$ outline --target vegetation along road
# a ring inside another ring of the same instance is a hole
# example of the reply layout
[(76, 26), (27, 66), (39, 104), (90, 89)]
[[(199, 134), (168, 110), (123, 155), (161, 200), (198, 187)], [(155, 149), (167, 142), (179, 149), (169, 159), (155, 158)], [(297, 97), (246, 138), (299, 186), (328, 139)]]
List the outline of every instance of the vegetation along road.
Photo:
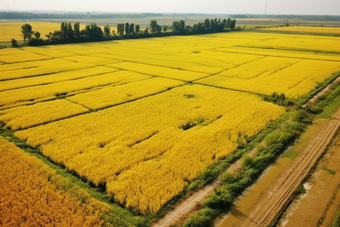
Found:
[[(256, 191), (256, 189), (251, 189), (241, 198), (236, 203), (230, 213), (216, 223), (216, 226), (266, 226), (270, 225), (284, 207), (303, 180), (307, 176), (309, 172), (332, 139), (340, 124), (340, 108), (333, 114), (333, 118), (322, 125), (320, 129), (310, 138), (309, 143), (303, 150), (299, 152), (299, 155), (288, 168), (277, 175), (274, 182), (271, 182), (259, 195), (255, 202), (253, 203), (242, 204), (242, 200), (247, 200), (246, 197), (253, 196), (252, 193)], [(275, 171), (273, 166), (273, 168), (267, 171)]]

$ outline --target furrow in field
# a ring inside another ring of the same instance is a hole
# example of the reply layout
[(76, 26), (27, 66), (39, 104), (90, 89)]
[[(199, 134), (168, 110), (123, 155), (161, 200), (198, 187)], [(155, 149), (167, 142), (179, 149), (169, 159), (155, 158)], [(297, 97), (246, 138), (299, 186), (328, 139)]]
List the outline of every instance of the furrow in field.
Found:
[[(275, 181), (270, 183), (270, 186), (262, 191), (256, 203), (242, 204), (243, 199), (242, 197), (236, 202), (235, 206), (230, 213), (218, 222), (216, 226), (223, 226), (227, 225), (232, 226), (269, 226), (296, 190), (302, 181), (307, 175), (319, 157), (324, 151), (339, 127), (340, 123), (339, 119), (340, 107), (334, 115), (333, 115), (336, 119), (331, 120), (322, 126), (322, 129), (310, 139), (310, 143), (304, 150), (299, 152), (300, 153), (299, 157), (295, 159), (289, 167), (277, 177)], [(251, 196), (251, 188), (249, 194), (245, 193), (244, 197)], [(238, 210), (238, 207), (242, 207), (242, 210)], [(234, 218), (235, 216), (239, 218)]]

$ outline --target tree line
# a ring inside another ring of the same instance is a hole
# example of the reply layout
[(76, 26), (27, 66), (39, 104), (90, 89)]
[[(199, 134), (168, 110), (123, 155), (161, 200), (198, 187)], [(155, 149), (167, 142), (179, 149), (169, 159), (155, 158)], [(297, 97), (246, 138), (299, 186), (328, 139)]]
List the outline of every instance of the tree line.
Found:
[[(197, 23), (192, 26), (186, 25), (184, 20), (175, 21), (170, 25), (159, 25), (156, 20), (151, 20), (149, 26), (144, 29), (141, 29), (140, 25), (132, 23), (121, 23), (117, 24), (117, 32), (107, 25), (102, 29), (101, 27), (94, 23), (87, 25), (84, 29), (80, 30), (80, 23), (78, 22), (72, 24), (71, 22), (61, 22), (60, 29), (45, 35), (47, 39), (43, 40), (39, 31), (35, 32), (30, 24), (25, 24), (21, 26), (21, 31), (25, 43), (27, 39), (27, 45), (31, 46), (35, 46), (53, 44), (70, 43), (94, 41), (109, 40), (113, 40), (127, 38), (142, 38), (162, 36), (179, 35), (202, 34), (228, 31), (232, 31), (236, 29), (236, 21), (229, 18), (223, 20), (215, 18), (216, 19), (207, 19), (203, 22)], [(12, 46), (15, 47), (19, 45), (16, 40), (12, 39)]]

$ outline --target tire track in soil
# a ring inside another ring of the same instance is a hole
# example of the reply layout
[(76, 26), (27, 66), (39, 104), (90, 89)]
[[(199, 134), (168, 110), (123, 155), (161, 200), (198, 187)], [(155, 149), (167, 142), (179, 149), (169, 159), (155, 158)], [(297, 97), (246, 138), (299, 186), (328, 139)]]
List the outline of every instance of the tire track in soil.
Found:
[(208, 197), (208, 196), (214, 192), (214, 188), (215, 188), (220, 184), (220, 180), (218, 179), (217, 179), (210, 184), (197, 191), (178, 205), (176, 206), (174, 210), (169, 211), (165, 216), (153, 224), (152, 227), (165, 227), (169, 226), (179, 220), (189, 212), (193, 210), (194, 210), (197, 205), (197, 203), (201, 203), (201, 201)]
[[(260, 198), (257, 202), (256, 206), (251, 209), (249, 213), (243, 213), (241, 218), (240, 218), (231, 226), (245, 226), (249, 227), (254, 226), (267, 226), (271, 224), (299, 186), (306, 177), (320, 156), (325, 150), (335, 134), (340, 125), (340, 107), (333, 115), (333, 119), (329, 120), (315, 137), (311, 138), (309, 145), (302, 152), (305, 154), (300, 158), (295, 160), (293, 165), (288, 172), (286, 170), (284, 175), (273, 182), (274, 187), (271, 189), (264, 189), (263, 194), (269, 194), (270, 196)], [(218, 222), (216, 226), (223, 226), (223, 222), (228, 216), (227, 214), (224, 219)]]

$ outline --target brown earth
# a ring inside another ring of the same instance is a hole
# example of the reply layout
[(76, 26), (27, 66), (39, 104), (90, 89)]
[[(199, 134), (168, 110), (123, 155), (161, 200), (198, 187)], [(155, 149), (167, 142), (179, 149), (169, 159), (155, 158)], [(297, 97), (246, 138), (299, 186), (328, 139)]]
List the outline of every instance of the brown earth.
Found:
[[(323, 119), (319, 119), (315, 125), (311, 127), (308, 131), (312, 130), (317, 133), (306, 132), (310, 136), (308, 145), (301, 149), (301, 145), (297, 144), (300, 149), (292, 148), (296, 151), (298, 151), (298, 155), (294, 160), (286, 161), (283, 159), (277, 161), (272, 167), (268, 169), (266, 174), (240, 198), (236, 202), (234, 207), (230, 213), (216, 222), (216, 226), (266, 226), (270, 225), (284, 207), (303, 180), (307, 176), (314, 165), (332, 139), (340, 124), (340, 107), (333, 115), (333, 119), (329, 120)], [(266, 185), (264, 182), (268, 182)]]
[(313, 96), (309, 101), (308, 99), (308, 102), (301, 107), (305, 108), (307, 105), (308, 104), (314, 104), (320, 96), (324, 95), (325, 94), (329, 91), (330, 91), (332, 85), (336, 83), (340, 82), (340, 76), (338, 77), (331, 83), (318, 93)]
[(315, 169), (309, 178), (304, 184), (304, 185), (307, 190), (306, 194), (296, 199), (288, 208), (278, 224), (279, 227), (288, 226), (292, 227), (305, 226), (331, 226), (334, 218), (336, 217), (337, 211), (340, 205), (340, 164), (339, 166), (340, 158), (340, 134), (338, 130), (337, 135), (330, 147), (327, 150), (327, 152), (319, 162)]
[(184, 221), (182, 217), (187, 217), (192, 211), (196, 209), (197, 205), (201, 203), (204, 199), (212, 193), (213, 193), (214, 189), (218, 187), (220, 183), (219, 179), (217, 179), (211, 184), (210, 184), (199, 190), (186, 199), (181, 202), (177, 205), (176, 206), (174, 210), (168, 212), (164, 217), (153, 224), (152, 227), (163, 227), (173, 225), (177, 225), (178, 223), (176, 222)]

